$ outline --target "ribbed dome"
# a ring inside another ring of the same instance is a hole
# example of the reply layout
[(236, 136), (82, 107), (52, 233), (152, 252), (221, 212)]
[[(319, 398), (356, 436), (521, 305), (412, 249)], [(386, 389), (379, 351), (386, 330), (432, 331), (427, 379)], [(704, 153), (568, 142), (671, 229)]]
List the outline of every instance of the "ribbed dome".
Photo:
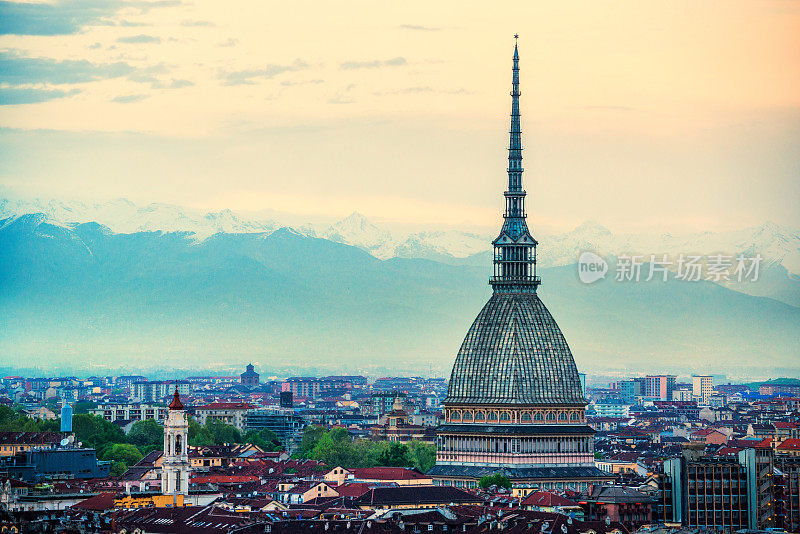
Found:
[(574, 359), (564, 337), (555, 321), (536, 293), (509, 293), (495, 292), (474, 321), (463, 342), (453, 367), (445, 403), (493, 404), (582, 405), (586, 404)]

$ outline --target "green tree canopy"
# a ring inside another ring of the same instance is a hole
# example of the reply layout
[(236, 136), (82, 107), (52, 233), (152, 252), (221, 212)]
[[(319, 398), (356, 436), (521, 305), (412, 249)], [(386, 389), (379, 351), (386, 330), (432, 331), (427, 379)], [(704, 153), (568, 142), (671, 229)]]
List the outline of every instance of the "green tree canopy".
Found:
[(143, 458), (143, 455), (135, 445), (126, 443), (116, 443), (108, 447), (102, 458), (105, 461), (112, 461), (111, 474), (114, 476), (121, 476), (128, 468), (128, 467), (135, 464)]
[(98, 457), (103, 458), (107, 450), (113, 445), (127, 442), (126, 436), (119, 427), (101, 417), (88, 414), (79, 414), (73, 416), (73, 431), (78, 441), (82, 442), (84, 446), (96, 448)]
[(413, 461), (408, 447), (402, 443), (392, 442), (389, 446), (380, 453), (378, 457), (378, 462), (380, 466), (397, 467), (409, 467), (413, 466)]
[(479, 487), (484, 489), (488, 488), (492, 486), (496, 486), (499, 488), (511, 488), (511, 482), (508, 478), (498, 472), (492, 475), (482, 477), (479, 481)]
[(284, 449), (277, 435), (272, 431), (268, 429), (263, 429), (258, 431), (251, 431), (245, 434), (243, 438), (245, 443), (250, 443), (257, 446), (266, 452), (280, 451)]
[(302, 458), (311, 458), (313, 450), (325, 432), (325, 428), (317, 425), (311, 425), (305, 428), (301, 442), (300, 449), (296, 454)]
[(163, 443), (164, 429), (155, 419), (148, 419), (138, 422), (133, 425), (127, 439), (135, 445), (145, 455), (152, 451), (163, 449)]
[(412, 440), (407, 444), (414, 467), (423, 473), (427, 472), (435, 465), (436, 459), (436, 449), (435, 445), (415, 440)]

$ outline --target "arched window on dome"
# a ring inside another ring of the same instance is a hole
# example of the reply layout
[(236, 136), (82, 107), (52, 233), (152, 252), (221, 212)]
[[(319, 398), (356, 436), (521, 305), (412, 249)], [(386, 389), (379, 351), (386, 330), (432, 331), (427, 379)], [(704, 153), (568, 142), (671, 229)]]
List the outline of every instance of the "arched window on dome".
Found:
[(468, 410), (464, 410), (462, 420), (465, 422), (472, 422), (473, 420), (473, 415), (472, 411)]
[(524, 411), (526, 412), (522, 412), (521, 419), (522, 423), (529, 423), (532, 421), (531, 414), (530, 412)]
[(475, 412), (475, 421), (485, 421), (486, 418), (485, 413), (485, 412), (479, 410)]
[(546, 419), (549, 421), (554, 421), (556, 420), (556, 416), (554, 412), (547, 412)]
[(537, 421), (543, 421), (544, 419), (544, 417), (542, 413), (540, 412), (536, 412), (534, 415), (534, 420)]
[(578, 421), (579, 419), (577, 412), (572, 412), (570, 416), (570, 420), (573, 421)]
[(509, 412), (504, 411), (500, 413), (500, 422), (510, 422), (511, 418)]
[(489, 411), (488, 414), (487, 420), (491, 422), (497, 422), (498, 420), (498, 413), (495, 411)]
[(455, 410), (451, 412), (451, 420), (457, 421), (461, 420), (461, 413), (459, 410)]
[(561, 421), (566, 421), (567, 419), (567, 414), (564, 412), (560, 412), (558, 415), (558, 420)]

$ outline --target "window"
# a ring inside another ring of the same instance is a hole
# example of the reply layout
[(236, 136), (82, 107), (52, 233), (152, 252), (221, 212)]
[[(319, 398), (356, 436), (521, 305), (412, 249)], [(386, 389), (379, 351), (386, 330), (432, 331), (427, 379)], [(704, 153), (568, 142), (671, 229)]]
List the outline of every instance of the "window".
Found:
[(468, 410), (464, 411), (462, 420), (466, 422), (470, 422), (473, 421), (473, 416), (472, 411)]
[(521, 417), (521, 421), (524, 422), (531, 422), (532, 418), (531, 417), (531, 413), (529, 412), (523, 412)]
[(548, 421), (554, 421), (556, 420), (556, 416), (554, 412), (548, 412), (546, 417)]
[(500, 421), (503, 422), (509, 422), (510, 420), (510, 416), (509, 412), (506, 412), (504, 411), (500, 413)]
[(567, 420), (567, 416), (565, 412), (560, 412), (558, 415), (558, 420), (561, 421), (565, 421)]
[(484, 421), (485, 419), (485, 412), (479, 410), (475, 412), (475, 421)]
[(542, 421), (544, 418), (541, 412), (536, 412), (534, 415), (534, 420), (537, 421)]
[(570, 415), (570, 420), (573, 421), (578, 421), (579, 419), (578, 413), (574, 412)]
[(451, 419), (454, 420), (461, 420), (461, 412), (458, 410), (453, 410), (455, 411), (451, 412)]
[(492, 421), (495, 422), (498, 420), (498, 416), (497, 412), (493, 411), (492, 412), (488, 412), (488, 421)]

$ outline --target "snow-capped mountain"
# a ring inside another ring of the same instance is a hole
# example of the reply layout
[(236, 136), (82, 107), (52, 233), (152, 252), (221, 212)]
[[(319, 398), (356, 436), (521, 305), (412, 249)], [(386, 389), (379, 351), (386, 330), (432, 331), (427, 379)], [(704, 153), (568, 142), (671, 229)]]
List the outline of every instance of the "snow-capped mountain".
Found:
[[(647, 262), (652, 254), (659, 258), (665, 254), (674, 261), (681, 255), (742, 254), (749, 258), (761, 254), (764, 279), (760, 284), (719, 282), (733, 289), (753, 295), (774, 297), (794, 305), (800, 305), (800, 233), (768, 222), (760, 226), (725, 232), (704, 232), (680, 236), (668, 234), (615, 234), (597, 222), (587, 221), (570, 231), (562, 234), (534, 233), (539, 242), (538, 257), (541, 268), (575, 264), (581, 253), (588, 250), (604, 256), (639, 255)], [(11, 199), (0, 197), (0, 219), (32, 213), (44, 213), (52, 224), (73, 225), (79, 223), (96, 222), (116, 233), (131, 233), (140, 231), (193, 232), (195, 240), (201, 241), (216, 233), (271, 233), (289, 223), (235, 213), (230, 210), (205, 213), (172, 205), (156, 203), (141, 207), (126, 199), (97, 203)], [(402, 231), (386, 225), (375, 224), (361, 214), (356, 212), (320, 231), (310, 224), (295, 225), (294, 229), (300, 234), (354, 246), (366, 251), (379, 259), (402, 258), (418, 258), (450, 263), (466, 260), (471, 264), (488, 266), (488, 255), (494, 235), (488, 231), (482, 234), (449, 229), (429, 229), (414, 232)]]
[(351, 245), (358, 247), (370, 252), (378, 250), (390, 243), (392, 238), (390, 233), (386, 230), (378, 227), (369, 221), (360, 213), (355, 212), (347, 217), (335, 223), (322, 233), (321, 237), (333, 241)]
[(33, 213), (43, 213), (52, 222), (63, 224), (76, 224), (90, 222), (96, 222), (107, 227), (115, 233), (130, 233), (142, 231), (185, 232), (193, 232), (197, 239), (204, 239), (219, 232), (234, 233), (272, 232), (280, 226), (272, 220), (253, 220), (242, 217), (229, 210), (205, 213), (168, 204), (154, 203), (141, 207), (126, 199), (118, 199), (105, 202), (88, 203), (56, 200), (44, 201), (38, 199), (28, 200), (0, 198), (0, 218), (10, 217)]

